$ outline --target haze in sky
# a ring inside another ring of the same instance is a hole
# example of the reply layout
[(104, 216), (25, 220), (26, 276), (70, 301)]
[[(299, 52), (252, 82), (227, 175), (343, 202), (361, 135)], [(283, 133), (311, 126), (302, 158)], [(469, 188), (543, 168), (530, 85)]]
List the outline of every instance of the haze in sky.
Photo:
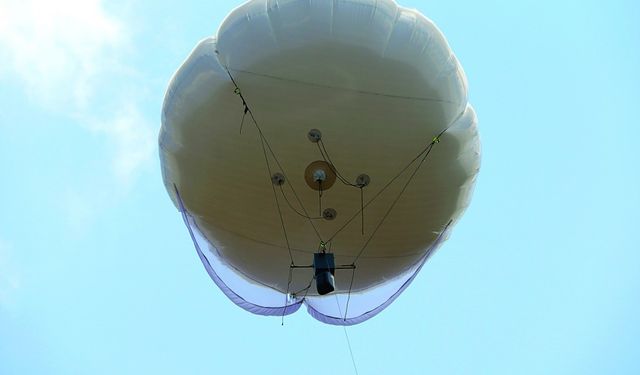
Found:
[[(199, 40), (214, 34), (223, 19), (241, 1), (71, 1), (0, 0), (0, 193), (3, 202), (0, 217), (0, 374), (299, 374), (355, 374), (344, 328), (324, 325), (301, 312), (281, 320), (252, 315), (235, 306), (212, 283), (199, 260), (181, 218), (165, 192), (160, 176), (157, 143), (162, 101), (169, 79)], [(640, 374), (640, 248), (636, 240), (640, 207), (640, 158), (637, 153), (640, 50), (639, 5), (633, 1), (403, 1), (399, 4), (420, 10), (441, 28), (468, 76), (470, 100), (478, 114), (483, 151), (482, 166), (472, 204), (443, 247), (432, 257), (408, 290), (376, 318), (346, 329), (359, 374)]]

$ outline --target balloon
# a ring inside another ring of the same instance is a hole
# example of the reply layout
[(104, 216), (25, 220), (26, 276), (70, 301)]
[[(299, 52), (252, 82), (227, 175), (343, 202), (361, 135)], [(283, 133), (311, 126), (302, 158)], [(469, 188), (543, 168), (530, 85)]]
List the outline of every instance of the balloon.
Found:
[(251, 0), (231, 12), (215, 36), (202, 40), (172, 78), (165, 96), (159, 141), (163, 180), (172, 201), (182, 213), (200, 257), (211, 278), (231, 300), (251, 313), (286, 316), (305, 304), (311, 315), (327, 324), (354, 325), (372, 317), (391, 303), (412, 281), (431, 254), (445, 239), (468, 205), (479, 168), (480, 151), (475, 112), (467, 102), (467, 78), (439, 29), (419, 12), (400, 7), (393, 0), (323, 1), (305, 0)]

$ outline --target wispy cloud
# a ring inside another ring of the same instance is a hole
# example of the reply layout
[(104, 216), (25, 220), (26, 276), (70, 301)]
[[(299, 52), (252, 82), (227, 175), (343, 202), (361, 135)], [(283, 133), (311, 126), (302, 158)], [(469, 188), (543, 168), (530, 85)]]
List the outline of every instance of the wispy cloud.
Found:
[(134, 69), (126, 64), (127, 58), (133, 49), (129, 31), (124, 22), (106, 10), (101, 0), (59, 0), (54, 2), (33, 0), (10, 1), (0, 0), (0, 58), (4, 62), (0, 66), (0, 80), (13, 81), (24, 89), (35, 102), (48, 111), (62, 113), (86, 129), (104, 136), (112, 151), (112, 169), (116, 182), (125, 185), (129, 185), (139, 170), (152, 159), (155, 142), (151, 124), (139, 108), (143, 83)]
[(155, 135), (152, 130), (152, 125), (136, 106), (124, 102), (111, 117), (103, 119), (87, 119), (86, 124), (91, 130), (107, 137), (113, 141), (114, 155), (111, 166), (112, 173), (121, 186), (127, 186), (131, 184), (139, 168), (148, 162), (155, 148)]
[(25, 0), (22, 1), (0, 1), (0, 43), (8, 53), (4, 58), (5, 73), (20, 79), (26, 86), (30, 93), (45, 104), (62, 105), (73, 105), (80, 109), (90, 100), (100, 75), (109, 71), (116, 61), (117, 52), (128, 44), (123, 24), (106, 13), (99, 0), (62, 0), (53, 2), (47, 1)]

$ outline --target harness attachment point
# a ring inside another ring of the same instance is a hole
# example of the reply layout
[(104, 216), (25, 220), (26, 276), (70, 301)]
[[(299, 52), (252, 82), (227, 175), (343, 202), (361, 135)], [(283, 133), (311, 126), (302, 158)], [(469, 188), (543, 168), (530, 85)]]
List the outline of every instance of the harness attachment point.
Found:
[(308, 132), (307, 136), (310, 142), (311, 141), (313, 143), (317, 143), (321, 140), (322, 136), (320, 130), (316, 129), (312, 129)]
[(285, 182), (286, 181), (285, 177), (282, 173), (278, 172), (274, 174), (273, 174), (271, 178), (272, 183), (276, 186), (282, 186)]
[(369, 185), (371, 180), (369, 176), (366, 174), (360, 174), (356, 179), (355, 183), (357, 187), (361, 188), (365, 187)]
[(337, 212), (335, 209), (331, 208), (327, 208), (323, 211), (322, 216), (324, 220), (330, 221), (334, 220), (337, 216)]

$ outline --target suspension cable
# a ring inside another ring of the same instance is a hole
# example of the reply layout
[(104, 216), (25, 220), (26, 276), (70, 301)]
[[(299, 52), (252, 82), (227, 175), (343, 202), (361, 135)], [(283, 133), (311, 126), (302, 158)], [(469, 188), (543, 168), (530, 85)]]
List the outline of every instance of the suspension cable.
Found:
[[(293, 264), (295, 263), (293, 258), (290, 244), (285, 224), (277, 194), (274, 184), (271, 184), (277, 209), (281, 224), (286, 244), (290, 259), (291, 263)], [(271, 168), (266, 151), (265, 146), (264, 137), (263, 139), (261, 135), (261, 143), (264, 156), (269, 176), (273, 175), (272, 174)]]
[(327, 151), (323, 141), (320, 139), (316, 143), (321, 155), (326, 163), (330, 165), (337, 178), (345, 185), (353, 187), (359, 188), (359, 186), (351, 183), (344, 177), (342, 175), (339, 171), (336, 166), (331, 159)]
[[(234, 92), (241, 98), (244, 108), (240, 129), (241, 134), (245, 117), (248, 113), (259, 134), (264, 156), (269, 174), (273, 175), (267, 154), (267, 149), (284, 176), (286, 181), (293, 193), (304, 214), (295, 209), (286, 196), (284, 189), (280, 186), (284, 199), (291, 209), (300, 216), (307, 219), (322, 244), (331, 244), (333, 239), (340, 233), (360, 214), (364, 215), (364, 209), (371, 204), (417, 161), (420, 160), (400, 191), (374, 229), (352, 262), (353, 270), (343, 319), (346, 321), (355, 274), (355, 265), (402, 196), (432, 151), (435, 144), (440, 143), (440, 137), (449, 129), (450, 125), (440, 132), (432, 141), (365, 204), (362, 186), (351, 183), (341, 174), (331, 159), (321, 138), (317, 143), (319, 151), (323, 158), (331, 167), (340, 181), (345, 185), (361, 189), (361, 202), (360, 209), (343, 224), (327, 241), (323, 241), (322, 237), (313, 222), (315, 218), (310, 216), (293, 186), (287, 177), (282, 166), (254, 116), (233, 76), (227, 67), (226, 71), (235, 87)], [(281, 209), (275, 188), (272, 183), (273, 193), (291, 260), (286, 298), (288, 297), (292, 279), (292, 271), (295, 266)], [(305, 290), (304, 300), (315, 278), (315, 274), (311, 279), (308, 286), (293, 294), (294, 296)], [(354, 368), (357, 375), (357, 369), (346, 330), (345, 331)], [(321, 212), (322, 202), (322, 190), (319, 190), (319, 207)], [(285, 301), (282, 318), (284, 323), (284, 315), (288, 301)], [(364, 216), (362, 216), (362, 232), (364, 235)]]
[(315, 278), (315, 273), (305, 288), (299, 290), (299, 291), (292, 293), (293, 296), (298, 296), (296, 295), (304, 291), (305, 293), (303, 297), (302, 296), (302, 300), (305, 300), (310, 289)]
[(440, 142), (440, 137), (450, 128), (448, 126), (440, 133), (423, 149), (401, 170), (393, 177), (370, 199), (365, 204), (361, 205), (361, 208), (354, 214), (339, 228), (332, 234), (326, 242), (330, 242), (341, 232), (357, 217), (384, 192), (403, 174), (417, 161), (426, 154), (428, 155), (435, 144)]
[[(285, 171), (275, 153), (268, 140), (264, 135), (260, 126), (255, 117), (244, 96), (235, 79), (228, 68), (224, 67), (231, 81), (235, 88), (234, 93), (239, 96), (244, 107), (245, 114), (248, 113), (258, 132), (262, 141), (263, 141), (266, 146), (281, 172), (285, 177), (286, 182), (292, 191), (297, 201), (305, 215), (310, 218), (309, 214), (286, 174)], [(322, 241), (322, 237), (317, 228), (311, 219), (307, 219), (319, 240)]]
[(285, 301), (284, 306), (282, 311), (281, 324), (283, 327), (284, 325), (284, 319), (286, 311), (289, 305), (288, 303), (289, 301), (289, 293), (292, 280), (293, 267), (293, 263), (290, 264), (288, 275), (287, 290), (285, 294)]
[[(354, 369), (356, 375), (358, 375), (358, 371), (355, 359), (350, 341), (349, 336), (347, 332), (346, 326), (342, 326), (344, 332), (349, 351), (349, 352)], [(340, 316), (342, 316), (342, 313), (338, 297), (339, 296), (335, 295), (335, 298), (338, 309)], [(346, 321), (346, 312), (347, 310), (345, 310), (345, 316), (344, 320)], [(348, 310), (348, 300), (347, 302), (347, 308)]]
[(324, 218), (322, 216), (316, 217), (311, 217), (304, 214), (298, 211), (291, 203), (287, 197), (285, 192), (281, 185), (280, 184), (280, 188), (285, 201), (291, 210), (297, 214), (298, 215), (306, 219), (315, 220), (319, 220)]
[(424, 155), (413, 172), (408, 179), (401, 190), (379, 222), (357, 255), (353, 262), (354, 265), (356, 262), (363, 253), (379, 229), (385, 221), (410, 184), (421, 167), (422, 166), (432, 150), (435, 143), (433, 140), (428, 150)]
[(352, 272), (351, 279), (349, 288), (348, 293), (346, 305), (345, 312), (343, 320), (346, 321), (348, 312), (351, 295), (353, 285), (354, 281), (356, 268), (354, 263), (354, 266)]

